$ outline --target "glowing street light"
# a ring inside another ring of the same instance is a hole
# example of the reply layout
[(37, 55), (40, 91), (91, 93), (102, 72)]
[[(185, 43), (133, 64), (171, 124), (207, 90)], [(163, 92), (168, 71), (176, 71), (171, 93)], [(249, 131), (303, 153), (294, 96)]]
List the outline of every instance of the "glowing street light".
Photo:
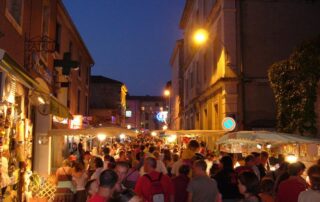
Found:
[(201, 45), (202, 45), (207, 42), (209, 35), (207, 31), (208, 30), (203, 29), (200, 29), (196, 30), (196, 31), (193, 36), (193, 41), (196, 43), (194, 44)]
[(165, 91), (164, 89), (164, 96), (169, 97), (170, 95), (170, 90), (166, 89)]
[(133, 127), (129, 124), (127, 126), (128, 131), (129, 130)]

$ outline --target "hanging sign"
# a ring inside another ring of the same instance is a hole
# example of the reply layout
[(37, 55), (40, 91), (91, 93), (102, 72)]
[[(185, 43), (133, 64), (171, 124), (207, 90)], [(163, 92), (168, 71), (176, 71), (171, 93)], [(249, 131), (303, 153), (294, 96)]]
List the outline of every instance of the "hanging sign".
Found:
[(73, 115), (73, 119), (69, 120), (69, 129), (82, 129), (83, 125), (83, 116), (81, 115)]
[(167, 120), (168, 115), (168, 111), (163, 111), (159, 112), (156, 116), (157, 120), (160, 122), (165, 123)]
[(224, 118), (222, 122), (222, 126), (223, 130), (228, 131), (233, 131), (236, 127), (236, 123), (234, 119), (230, 117), (225, 117), (227, 118)]

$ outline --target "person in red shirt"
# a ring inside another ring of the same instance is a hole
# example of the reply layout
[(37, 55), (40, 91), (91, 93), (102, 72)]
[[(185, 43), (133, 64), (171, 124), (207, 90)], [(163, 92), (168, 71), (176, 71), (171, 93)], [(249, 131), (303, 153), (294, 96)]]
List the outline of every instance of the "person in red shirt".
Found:
[(114, 191), (115, 187), (116, 184), (118, 180), (118, 176), (115, 171), (111, 170), (106, 170), (102, 172), (99, 179), (100, 180), (99, 189), (97, 193), (90, 198), (88, 202), (108, 202), (109, 199), (112, 195)]
[(155, 170), (157, 166), (157, 161), (155, 158), (149, 157), (144, 160), (144, 170), (147, 174), (144, 175), (139, 178), (136, 185), (135, 190), (138, 196), (142, 197), (144, 202), (154, 202), (158, 199), (160, 200), (164, 200), (164, 202), (173, 202), (174, 200), (174, 190), (173, 185), (170, 178), (168, 176), (158, 172)]
[(188, 198), (187, 186), (188, 186), (190, 180), (188, 176), (188, 175), (190, 171), (190, 167), (187, 165), (182, 165), (179, 169), (179, 174), (178, 176), (173, 178), (172, 181), (174, 186), (175, 194), (175, 201), (178, 202), (187, 202)]
[(288, 179), (280, 183), (276, 199), (277, 202), (297, 202), (298, 200), (299, 194), (307, 189), (307, 184), (305, 180), (301, 177), (305, 169), (304, 163), (298, 162), (296, 163), (289, 164), (288, 168), (288, 172), (290, 176)]

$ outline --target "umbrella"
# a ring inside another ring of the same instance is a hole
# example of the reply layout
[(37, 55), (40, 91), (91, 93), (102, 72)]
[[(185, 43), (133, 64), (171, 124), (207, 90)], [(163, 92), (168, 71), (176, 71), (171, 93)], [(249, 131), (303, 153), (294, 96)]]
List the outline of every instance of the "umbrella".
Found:
[(251, 144), (262, 143), (283, 144), (295, 143), (316, 144), (320, 144), (320, 139), (310, 138), (296, 135), (292, 134), (280, 133), (268, 131), (239, 131), (237, 132), (232, 132), (225, 135), (220, 138), (217, 142), (219, 144), (246, 143)]

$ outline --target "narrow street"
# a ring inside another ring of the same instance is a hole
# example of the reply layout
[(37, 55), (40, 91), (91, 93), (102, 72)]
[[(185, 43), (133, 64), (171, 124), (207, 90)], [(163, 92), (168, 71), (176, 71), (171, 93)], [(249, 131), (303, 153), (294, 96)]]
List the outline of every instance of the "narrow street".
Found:
[(0, 0), (0, 202), (319, 202), (320, 198), (320, 5), (320, 0), (92, 0)]

